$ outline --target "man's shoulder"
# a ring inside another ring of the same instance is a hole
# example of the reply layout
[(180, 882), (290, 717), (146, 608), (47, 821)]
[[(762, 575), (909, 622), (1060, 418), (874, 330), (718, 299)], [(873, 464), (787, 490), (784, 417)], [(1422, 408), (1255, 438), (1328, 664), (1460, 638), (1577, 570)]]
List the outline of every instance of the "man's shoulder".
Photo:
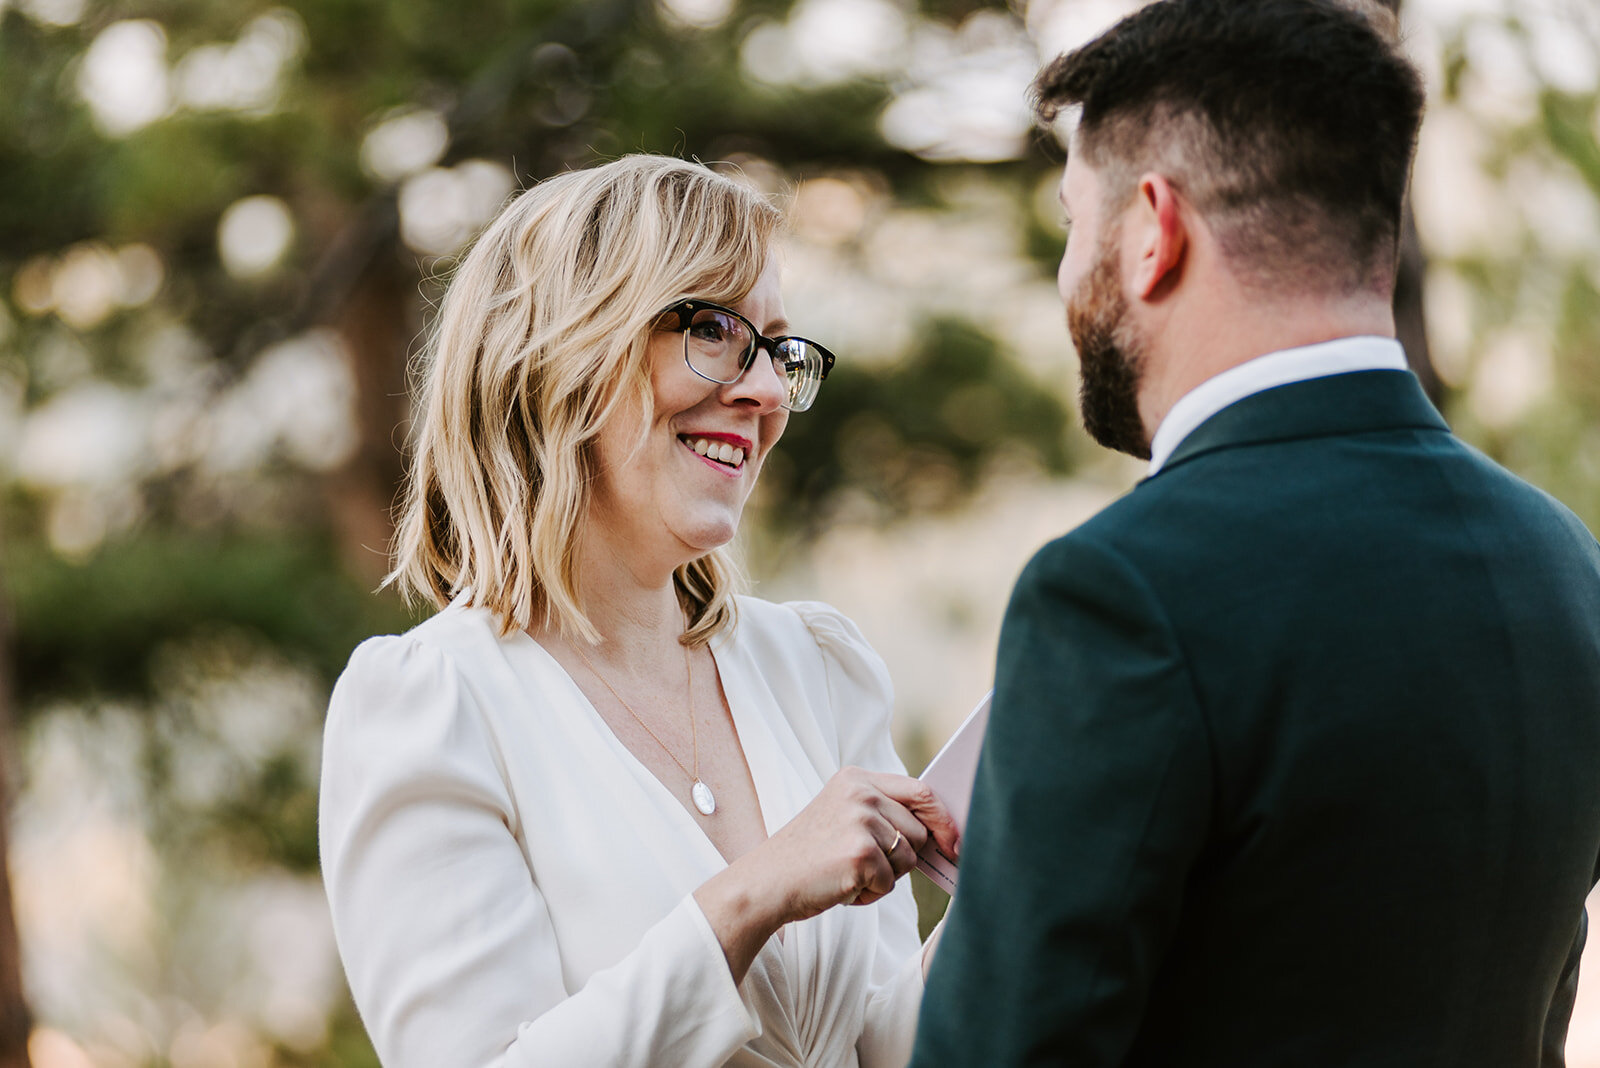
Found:
[(1148, 478), (1085, 523), (1045, 546), (1037, 559), (1045, 567), (1082, 567), (1086, 561), (1111, 561), (1142, 575), (1157, 591), (1176, 585), (1189, 592), (1223, 584), (1255, 581), (1277, 568), (1298, 568), (1324, 558), (1344, 560), (1352, 543), (1386, 545), (1391, 555), (1436, 548), (1441, 536), (1469, 542), (1485, 553), (1491, 545), (1522, 543), (1575, 564), (1600, 561), (1600, 547), (1581, 519), (1563, 503), (1450, 433), (1398, 431), (1384, 435), (1341, 435), (1248, 445), (1214, 451)]
[(1078, 590), (1081, 594), (1104, 585), (1146, 588), (1152, 560), (1146, 558), (1147, 540), (1132, 536), (1138, 528), (1138, 505), (1125, 496), (1076, 527), (1061, 534), (1038, 549), (1025, 565), (1017, 581), (1018, 591), (1041, 587)]
[[(1172, 520), (1185, 507), (1173, 491), (1182, 480), (1176, 479), (1163, 486), (1147, 479), (1075, 527), (1062, 533), (1039, 549), (1032, 560), (1041, 566), (1053, 566), (1094, 559), (1113, 559), (1136, 565), (1146, 552), (1153, 551), (1150, 536), (1177, 532)], [(1212, 498), (1204, 503), (1209, 507), (1227, 507), (1220, 499)]]

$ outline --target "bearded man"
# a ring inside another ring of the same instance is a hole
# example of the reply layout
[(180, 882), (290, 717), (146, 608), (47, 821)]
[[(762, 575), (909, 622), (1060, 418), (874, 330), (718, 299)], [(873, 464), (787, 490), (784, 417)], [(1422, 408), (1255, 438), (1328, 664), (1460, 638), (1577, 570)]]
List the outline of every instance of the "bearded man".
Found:
[(1042, 117), (1081, 106), (1060, 192), (1072, 225), (1058, 280), (1081, 363), (1084, 424), (1103, 445), (1150, 460), (1149, 477), (1101, 514), (1042, 550), (1020, 576), (1002, 631), (993, 704), (954, 900), (923, 1004), (914, 1067), (1015, 1065), (1348, 1068), (1516, 1068), (1560, 1064), (1585, 924), (1583, 901), (1600, 874), (1600, 546), (1571, 512), (1455, 439), (1407, 369), (1390, 313), (1402, 204), (1424, 98), (1419, 77), (1374, 18), (1336, 0), (1160, 0), (1045, 68), (1034, 86)]

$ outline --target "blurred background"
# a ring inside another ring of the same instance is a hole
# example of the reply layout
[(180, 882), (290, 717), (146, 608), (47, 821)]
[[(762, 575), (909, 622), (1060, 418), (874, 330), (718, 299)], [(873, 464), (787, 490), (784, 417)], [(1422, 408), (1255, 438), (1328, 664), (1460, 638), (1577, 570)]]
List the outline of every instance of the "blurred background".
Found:
[[(1064, 237), (1055, 196), (1060, 148), (1031, 127), (1023, 92), (1040, 61), (1086, 40), (1137, 5), (1133, 0), (484, 0), (0, 0), (0, 744), (9, 882), (0, 879), (0, 1068), (353, 1066), (376, 1064), (346, 994), (317, 875), (315, 817), (320, 725), (329, 688), (356, 641), (412, 622), (379, 582), (408, 425), (407, 368), (455, 256), (510, 193), (549, 174), (638, 150), (694, 157), (727, 168), (787, 204), (786, 293), (791, 319), (842, 356), (816, 408), (792, 421), (748, 518), (744, 547), (763, 596), (829, 600), (856, 618), (890, 663), (900, 691), (898, 739), (908, 765), (920, 767), (988, 685), (1001, 610), (1013, 576), (1036, 548), (1126, 490), (1142, 467), (1091, 446), (1071, 413), (1077, 374), (1052, 276)], [(1404, 0), (1405, 43), (1430, 82), (1399, 312), (1412, 359), (1457, 431), (1600, 526), (1600, 14), (1591, 0)], [(1600, 954), (1592, 954), (1568, 1053), (1575, 1068), (1600, 1067)], [(937, 891), (920, 885), (928, 920), (943, 906)]]

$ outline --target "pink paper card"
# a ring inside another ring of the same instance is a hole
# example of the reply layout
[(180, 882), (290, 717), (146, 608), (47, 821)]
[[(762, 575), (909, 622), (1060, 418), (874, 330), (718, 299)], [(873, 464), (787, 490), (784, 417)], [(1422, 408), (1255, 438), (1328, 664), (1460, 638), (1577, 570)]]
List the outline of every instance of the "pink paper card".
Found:
[[(975, 775), (985, 733), (992, 695), (990, 690), (919, 776), (945, 804), (961, 833), (965, 833)], [(945, 856), (931, 837), (918, 856), (917, 868), (948, 893), (954, 894), (958, 875), (956, 862)]]

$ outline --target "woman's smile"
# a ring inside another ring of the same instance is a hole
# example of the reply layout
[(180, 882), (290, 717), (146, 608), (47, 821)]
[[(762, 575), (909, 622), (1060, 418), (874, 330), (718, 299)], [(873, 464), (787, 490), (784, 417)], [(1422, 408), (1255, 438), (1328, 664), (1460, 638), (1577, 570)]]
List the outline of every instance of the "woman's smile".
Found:
[(749, 439), (739, 435), (719, 432), (695, 432), (678, 435), (678, 440), (702, 462), (720, 474), (730, 477), (737, 477), (743, 472), (746, 456), (751, 452), (753, 444)]

